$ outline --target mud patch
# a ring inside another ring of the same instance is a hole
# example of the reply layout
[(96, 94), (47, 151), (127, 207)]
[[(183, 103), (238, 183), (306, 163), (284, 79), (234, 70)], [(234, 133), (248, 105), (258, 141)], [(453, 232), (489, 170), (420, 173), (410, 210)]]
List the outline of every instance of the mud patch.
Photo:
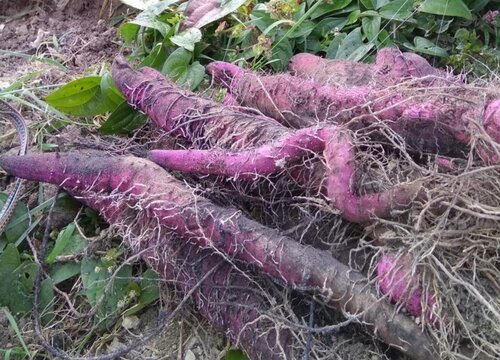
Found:
[[(118, 53), (119, 46), (115, 28), (110, 27), (107, 20), (99, 18), (102, 2), (93, 0), (70, 1), (64, 8), (60, 8), (52, 1), (47, 0), (40, 2), (22, 1), (13, 6), (10, 1), (2, 1), (0, 13), (5, 14), (0, 20), (0, 42), (2, 46), (0, 76), (4, 82), (17, 75), (35, 70), (59, 68), (55, 65), (51, 66), (51, 62), (57, 62), (66, 67), (68, 72), (74, 74), (83, 73), (86, 68), (101, 65), (103, 61), (111, 58)], [(30, 60), (31, 56), (36, 56), (38, 64)]]

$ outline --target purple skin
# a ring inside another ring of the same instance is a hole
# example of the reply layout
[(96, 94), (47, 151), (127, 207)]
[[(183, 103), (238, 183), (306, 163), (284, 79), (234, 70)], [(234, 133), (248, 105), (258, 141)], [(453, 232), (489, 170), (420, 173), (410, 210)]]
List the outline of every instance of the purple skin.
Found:
[[(399, 49), (391, 48), (385, 48), (378, 51), (375, 64), (372, 65), (345, 60), (332, 60), (326, 59), (310, 54), (304, 53), (298, 54), (292, 57), (289, 64), (289, 70), (293, 75), (307, 79), (311, 79), (318, 83), (323, 85), (340, 86), (368, 86), (380, 88), (385, 86), (394, 85), (411, 78), (415, 78), (430, 77), (423, 82), (427, 85), (431, 85), (436, 80), (430, 79), (433, 77), (440, 77), (446, 74), (442, 71), (437, 69), (430, 65), (426, 59), (414, 53), (402, 53)], [(458, 77), (453, 80), (459, 81)]]
[(488, 164), (493, 165), (500, 164), (500, 99), (496, 99), (489, 102), (485, 109), (484, 114), (484, 120), (483, 125), (486, 132), (490, 137), (496, 144), (495, 148), (488, 148), (484, 145), (480, 147), (479, 152), (481, 158)]
[[(312, 81), (308, 81), (285, 74), (266, 76), (260, 76), (252, 71), (247, 71), (232, 64), (220, 61), (210, 63), (207, 67), (207, 71), (215, 81), (226, 87), (241, 105), (260, 110), (262, 113), (275, 119), (286, 126), (294, 128), (301, 128), (308, 127), (327, 120), (339, 123), (344, 123), (357, 116), (368, 114), (368, 109), (365, 105), (372, 90), (368, 87), (342, 88), (333, 88), (329, 86), (322, 86)], [(378, 111), (379, 104), (372, 104), (372, 111)]]
[[(327, 252), (303, 245), (243, 216), (240, 212), (230, 208), (221, 208), (198, 196), (155, 164), (146, 160), (130, 157), (110, 157), (106, 154), (47, 153), (24, 156), (0, 156), (0, 166), (12, 175), (29, 180), (59, 184), (71, 194), (97, 210), (111, 223), (130, 220), (130, 224), (137, 223), (140, 231), (147, 224), (155, 224), (155, 228), (161, 227), (162, 234), (166, 234), (202, 249), (214, 249), (232, 259), (240, 261), (280, 282), (297, 290), (314, 292), (328, 303), (352, 314), (359, 314), (361, 322), (373, 325), (376, 336), (388, 344), (397, 347), (413, 359), (424, 360), (435, 358), (431, 341), (412, 320), (396, 312), (389, 303), (377, 299), (376, 291), (369, 286), (363, 275), (340, 263)], [(130, 242), (134, 251), (162, 246), (164, 237), (154, 235), (138, 243)], [(235, 327), (231, 331), (239, 333), (241, 324), (230, 323), (221, 321), (227, 327)], [(158, 255), (155, 251), (149, 258), (154, 264), (159, 262), (153, 259)], [(144, 210), (137, 217), (136, 208)], [(225, 314), (217, 313), (212, 321)], [(166, 236), (165, 247), (170, 242)]]
[[(249, 115), (197, 97), (192, 93), (181, 90), (153, 69), (145, 68), (138, 72), (132, 69), (120, 58), (113, 65), (112, 71), (115, 82), (132, 106), (137, 106), (154, 120), (157, 125), (191, 142), (196, 151), (185, 150), (158, 152), (150, 154), (155, 160), (172, 170), (208, 175), (241, 176), (252, 179), (261, 174), (252, 175), (247, 172), (257, 169), (264, 170), (266, 175), (283, 170), (282, 164), (286, 164), (314, 151), (321, 152), (329, 137), (336, 138), (337, 127), (333, 126), (320, 131), (316, 128), (299, 130), (304, 140), (294, 135), (295, 131), (286, 128), (269, 118)], [(380, 194), (358, 196), (347, 186), (340, 187), (350, 192), (340, 196), (338, 190), (328, 190), (336, 187), (334, 179), (341, 178), (343, 182), (347, 177), (338, 174), (354, 174), (354, 161), (348, 161), (339, 157), (335, 159), (327, 158), (338, 156), (331, 151), (325, 158), (329, 170), (326, 176), (333, 178), (328, 181), (328, 188), (316, 183), (313, 179), (324, 178), (326, 169), (320, 166), (315, 167), (312, 171), (300, 171), (298, 166), (289, 172), (293, 179), (304, 186), (321, 186), (319, 190), (326, 196), (335, 195), (331, 200), (333, 206), (341, 210), (342, 215), (347, 219), (354, 222), (366, 222), (375, 216), (388, 217), (393, 209), (399, 209), (402, 204), (409, 204), (416, 196), (416, 190), (421, 184), (408, 184)], [(368, 199), (369, 207), (358, 206), (365, 203), (364, 198)], [(351, 142), (343, 148), (351, 150)], [(305, 149), (298, 149), (296, 144), (300, 144)], [(390, 202), (397, 193), (396, 202)], [(283, 156), (278, 159), (276, 152)], [(341, 141), (351, 141), (345, 137)], [(349, 159), (355, 159), (352, 153)], [(197, 106), (196, 113), (192, 106)]]
[(253, 180), (260, 176), (268, 176), (287, 170), (293, 165), (298, 163), (308, 156), (312, 156), (323, 151), (326, 146), (322, 137), (322, 129), (304, 129), (294, 132), (275, 142), (246, 151), (232, 152), (216, 149), (207, 151), (203, 150), (154, 150), (150, 152), (149, 159), (167, 169), (185, 172), (230, 177), (236, 180)]
[(132, 69), (120, 56), (114, 62), (112, 68), (112, 74), (114, 82), (130, 104), (146, 113), (155, 123), (159, 127), (174, 135), (190, 142), (195, 148), (202, 149), (217, 147), (228, 149), (241, 149), (261, 145), (272, 139), (279, 138), (289, 131), (274, 120), (264, 116), (243, 113), (236, 110), (199, 97), (192, 93), (181, 89), (160, 73), (150, 68), (143, 68), (137, 71)]
[(451, 156), (463, 156), (464, 145), (468, 143), (465, 130), (456, 119), (460, 119), (465, 110), (454, 108), (450, 109), (433, 102), (417, 102), (413, 100), (406, 100), (392, 91), (365, 86), (342, 87), (322, 86), (316, 83), (285, 74), (266, 76), (261, 76), (228, 63), (217, 61), (208, 65), (207, 70), (215, 81), (226, 87), (242, 105), (258, 109), (264, 114), (275, 119), (288, 127), (297, 128), (308, 127), (322, 121), (347, 124), (355, 128), (382, 120), (391, 128), (405, 139), (407, 144), (415, 151), (445, 154)]
[[(426, 196), (421, 190), (422, 182), (417, 182), (396, 186), (392, 189), (384, 192), (359, 196), (355, 194), (351, 188), (351, 181), (354, 177), (354, 169), (351, 164), (355, 162), (352, 147), (352, 140), (348, 134), (343, 134), (337, 127), (299, 129), (291, 135), (269, 145), (265, 145), (248, 151), (232, 152), (220, 150), (153, 150), (149, 156), (151, 160), (168, 169), (189, 173), (223, 176), (239, 180), (251, 180), (261, 176), (267, 176), (276, 174), (290, 168), (297, 162), (300, 167), (300, 161), (313, 153), (323, 152), (326, 160), (326, 184), (321, 184), (321, 191), (330, 201), (333, 207), (339, 210), (343, 217), (349, 221), (361, 223), (366, 222), (375, 217), (389, 217), (392, 211), (408, 208), (413, 200)], [(296, 177), (296, 179), (307, 184), (309, 179)]]
[(349, 165), (355, 161), (352, 149), (352, 140), (347, 132), (343, 133), (337, 131), (336, 133), (324, 137), (330, 140), (327, 142), (324, 154), (326, 161), (328, 174), (326, 188), (327, 196), (330, 200), (335, 208), (339, 209), (343, 217), (354, 222), (359, 222), (366, 221), (374, 216), (381, 217), (387, 217), (392, 211), (408, 208), (415, 199), (421, 199), (425, 197), (421, 181), (395, 186), (390, 190), (384, 192), (359, 196), (354, 193), (351, 188), (351, 182), (354, 177), (354, 168)]
[[(411, 265), (408, 258), (404, 256), (397, 257), (389, 252), (381, 256), (377, 264), (377, 274), (380, 287), (383, 293), (388, 294), (391, 300), (397, 303), (401, 303), (405, 306), (409, 313), (419, 318), (423, 313), (422, 302), (424, 297), (422, 288), (419, 284), (416, 276), (412, 275), (411, 270)], [(426, 321), (433, 325), (435, 328), (439, 328), (440, 322), (435, 313), (433, 313), (433, 308), (436, 304), (436, 299), (433, 293), (425, 295), (426, 302), (425, 315)]]
[(234, 96), (230, 93), (226, 93), (224, 96), (222, 103), (223, 105), (228, 106), (241, 106), (241, 105), (238, 101), (235, 96)]

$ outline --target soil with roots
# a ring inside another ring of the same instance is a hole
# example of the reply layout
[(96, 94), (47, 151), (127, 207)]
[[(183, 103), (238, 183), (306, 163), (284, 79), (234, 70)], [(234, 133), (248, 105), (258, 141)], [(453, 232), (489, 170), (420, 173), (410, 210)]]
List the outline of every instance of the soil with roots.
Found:
[[(499, 256), (500, 220), (500, 170), (498, 166), (486, 166), (478, 163), (474, 145), (486, 141), (480, 137), (473, 139), (471, 151), (461, 160), (444, 169), (436, 165), (433, 158), (408, 151), (400, 137), (381, 123), (354, 132), (358, 167), (356, 183), (363, 192), (375, 192), (407, 179), (423, 177), (428, 179), (428, 201), (417, 202), (394, 220), (380, 220), (363, 227), (346, 222), (312, 191), (304, 193), (286, 181), (263, 179), (238, 184), (207, 177), (187, 176), (183, 178), (193, 189), (219, 204), (236, 206), (250, 217), (273, 227), (305, 244), (329, 251), (338, 259), (374, 279), (376, 258), (388, 250), (401, 257), (411, 257), (411, 271), (436, 298), (436, 306), (430, 311), (439, 318), (439, 330), (423, 316), (413, 320), (432, 334), (445, 359), (455, 359), (460, 348), (471, 357), (490, 359), (500, 356)], [(7, 15), (7, 21), (0, 20), (0, 40), (3, 49), (18, 53), (55, 56), (68, 67), (67, 73), (45, 62), (34, 62), (15, 55), (1, 55), (0, 88), (27, 72), (40, 71), (38, 85), (48, 85), (68, 81), (72, 75), (82, 75), (86, 69), (112, 59), (119, 51), (115, 31), (105, 19), (109, 8), (104, 8), (104, 19), (99, 19), (103, 2), (88, 0), (69, 1), (64, 8), (57, 8), (54, 1), (21, 1), (14, 8), (5, 2), (0, 2), (0, 10)], [(280, 325), (287, 323), (293, 333), (297, 355), (308, 346), (311, 359), (405, 359), (402, 355), (372, 337), (354, 320), (345, 324), (345, 315), (310, 296), (304, 296), (263, 279), (257, 281), (265, 297), (278, 304), (269, 315)], [(231, 345), (224, 335), (213, 331), (197, 313), (193, 304), (188, 302), (179, 315), (168, 323), (162, 333), (139, 350), (131, 351), (124, 359), (221, 360)], [(140, 155), (154, 147), (174, 148), (173, 140), (148, 123), (130, 139), (101, 136), (96, 132), (68, 127), (51, 140), (73, 149), (105, 149), (114, 154), (130, 153)], [(157, 303), (136, 316), (122, 319), (120, 325), (87, 348), (88, 353), (104, 354), (130, 344), (156, 326), (159, 312), (172, 310), (183, 297), (172, 285), (162, 285), (161, 298)], [(58, 346), (76, 347), (92, 324), (70, 315), (58, 314), (59, 321), (47, 333)], [(7, 320), (0, 310), (0, 349), (20, 345)], [(24, 340), (33, 352), (44, 353), (34, 338), (31, 319), (27, 317), (18, 321)], [(0, 138), (0, 152), (16, 149), (16, 138)], [(31, 206), (36, 205), (36, 187), (32, 184), (23, 199)], [(95, 251), (104, 250), (116, 234), (112, 228)], [(28, 123), (41, 120), (35, 112), (23, 112)], [(498, 79), (492, 78), (486, 85), (498, 92)], [(424, 90), (432, 96), (444, 96), (439, 88)], [(401, 92), (412, 92), (413, 87), (401, 84)], [(0, 182), (0, 191), (9, 186), (4, 176)], [(55, 222), (61, 225), (72, 220), (63, 217)], [(11, 130), (8, 124), (0, 123), (0, 130)], [(75, 295), (79, 289), (77, 284), (71, 295)], [(370, 135), (377, 131), (376, 139)]]

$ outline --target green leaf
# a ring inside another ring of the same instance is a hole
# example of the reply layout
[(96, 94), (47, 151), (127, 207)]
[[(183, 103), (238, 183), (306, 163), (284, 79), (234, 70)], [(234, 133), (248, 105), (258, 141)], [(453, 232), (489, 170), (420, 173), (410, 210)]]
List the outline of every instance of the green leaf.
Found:
[(177, 81), (178, 85), (184, 86), (192, 91), (196, 89), (199, 85), (203, 79), (205, 75), (205, 68), (197, 61), (191, 64), (187, 70)]
[(362, 20), (362, 26), (364, 35), (365, 35), (369, 42), (373, 42), (377, 39), (380, 29), (381, 24), (381, 20), (380, 16), (374, 16), (372, 17), (363, 17)]
[(471, 12), (465, 3), (461, 0), (425, 0), (419, 7), (420, 12), (428, 13), (437, 15), (452, 16), (460, 17), (465, 18), (471, 20), (472, 16)]
[[(81, 274), (84, 290), (84, 294), (87, 298), (91, 306), (98, 306), (95, 320), (99, 328), (103, 330), (112, 326), (115, 322), (121, 310), (120, 302), (124, 300), (127, 294), (127, 286), (130, 284), (128, 279), (132, 274), (132, 267), (128, 265), (123, 266), (118, 272), (114, 280), (109, 279), (111, 275), (107, 268), (102, 266), (102, 260), (98, 259), (93, 259), (87, 258), (82, 261), (81, 268)], [(108, 292), (104, 292), (109, 283)], [(109, 284), (110, 280), (113, 283)]]
[(165, 47), (162, 42), (155, 46), (147, 56), (143, 59), (139, 65), (139, 67), (145, 67), (145, 66), (157, 69), (157, 70), (161, 70), (167, 58), (167, 53)]
[(167, 75), (174, 81), (176, 81), (187, 72), (192, 57), (192, 53), (187, 50), (183, 48), (179, 48), (174, 51), (167, 59), (162, 69), (162, 73)]
[(337, 53), (340, 46), (342, 42), (343, 42), (347, 35), (344, 33), (340, 33), (332, 39), (326, 52), (326, 57), (330, 59), (334, 59), (337, 57)]
[(41, 282), (40, 287), (40, 303), (42, 314), (42, 322), (45, 324), (49, 323), (55, 317), (53, 300), (54, 298), (54, 292), (52, 279), (46, 278)]
[(248, 360), (248, 358), (244, 352), (240, 350), (234, 349), (228, 350), (225, 356), (225, 360)]
[(21, 263), (19, 253), (17, 249), (13, 244), (9, 244), (0, 256), (0, 306), (7, 306), (13, 314), (23, 314), (32, 310), (32, 301), (26, 290), (26, 286), (21, 281), (21, 276), (20, 267)]
[(101, 125), (100, 129), (101, 133), (111, 135), (127, 134), (136, 129), (140, 127), (147, 121), (147, 117), (143, 114), (141, 114), (135, 110), (129, 105), (124, 101), (114, 110), (108, 118), (106, 122)]
[(317, 24), (311, 21), (304, 21), (293, 31), (287, 36), (290, 38), (296, 38), (305, 37), (309, 35), (315, 28)]
[(280, 61), (273, 61), (271, 64), (275, 71), (280, 71), (287, 68), (289, 60), (293, 55), (293, 50), (289, 40), (284, 37), (279, 44), (272, 49), (272, 59), (274, 60), (276, 59)]
[[(14, 210), (14, 212), (9, 222), (6, 227), (4, 232), (0, 235), (0, 239), (9, 243), (14, 243), (25, 232), (29, 225), (28, 210), (26, 206), (23, 202), (18, 202)], [(8, 195), (4, 193), (0, 193), (0, 208), (2, 208), (5, 203), (7, 199)], [(24, 220), (18, 222), (22, 217)]]
[(130, 21), (131, 24), (135, 24), (141, 26), (154, 29), (160, 32), (162, 36), (166, 36), (171, 28), (171, 26), (159, 20), (155, 13), (148, 11), (144, 11), (139, 14), (134, 20)]
[(71, 278), (79, 274), (81, 270), (81, 264), (76, 262), (67, 262), (60, 264), (55, 264), (50, 267), (50, 276), (54, 284), (58, 284)]
[(142, 279), (139, 284), (140, 290), (140, 294), (135, 305), (126, 310), (123, 315), (126, 316), (130, 316), (135, 314), (144, 308), (158, 299), (160, 295), (160, 288), (158, 282), (158, 274), (152, 270), (148, 268), (142, 275)]
[(101, 91), (101, 76), (91, 76), (75, 80), (63, 86), (46, 97), (45, 100), (48, 104), (65, 113), (78, 116), (87, 117), (93, 116), (113, 110), (117, 105)]
[(316, 10), (311, 14), (311, 19), (314, 19), (313, 20), (329, 13), (335, 12), (335, 11), (343, 9), (349, 5), (352, 1), (353, 0), (336, 0), (328, 4), (326, 3), (318, 6)]
[(77, 254), (84, 250), (87, 244), (86, 240), (77, 232), (75, 234), (76, 224), (73, 222), (67, 226), (59, 233), (55, 243), (54, 247), (46, 259), (46, 263), (50, 265), (54, 262), (57, 257), (61, 255), (72, 255)]
[(125, 99), (116, 86), (112, 78), (110, 73), (105, 73), (101, 79), (100, 86), (102, 94), (110, 100), (110, 102), (117, 106), (125, 100)]
[(373, 43), (369, 44), (364, 44), (362, 40), (361, 30), (360, 26), (349, 33), (345, 38), (340, 45), (338, 50), (336, 54), (336, 59), (347, 59), (355, 61), (361, 60), (369, 51), (374, 45)]
[(202, 36), (201, 31), (196, 28), (190, 28), (170, 38), (171, 42), (191, 52), (195, 51), (194, 50), (194, 45), (201, 40)]
[(56, 108), (61, 107), (75, 107), (89, 102), (99, 90), (100, 86), (101, 78), (100, 76), (89, 76), (72, 81), (51, 93), (44, 99), (48, 104)]
[(130, 23), (125, 23), (120, 25), (118, 31), (120, 35), (123, 39), (126, 45), (127, 44), (128, 44), (135, 40), (139, 31), (140, 27), (139, 25)]
[(379, 10), (380, 17), (390, 20), (404, 21), (408, 22), (412, 16), (413, 0), (398, 0), (389, 2), (383, 6)]
[(431, 41), (422, 37), (414, 37), (414, 45), (407, 42), (403, 43), (404, 46), (414, 51), (434, 56), (443, 57), (449, 56), (446, 50), (438, 46)]

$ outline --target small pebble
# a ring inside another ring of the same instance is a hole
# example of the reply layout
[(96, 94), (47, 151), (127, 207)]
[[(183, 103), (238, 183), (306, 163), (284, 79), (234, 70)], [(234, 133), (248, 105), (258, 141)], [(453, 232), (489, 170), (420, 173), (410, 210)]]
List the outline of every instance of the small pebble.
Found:
[(188, 349), (185, 354), (184, 359), (185, 360), (196, 360), (196, 356), (195, 355), (192, 351)]

